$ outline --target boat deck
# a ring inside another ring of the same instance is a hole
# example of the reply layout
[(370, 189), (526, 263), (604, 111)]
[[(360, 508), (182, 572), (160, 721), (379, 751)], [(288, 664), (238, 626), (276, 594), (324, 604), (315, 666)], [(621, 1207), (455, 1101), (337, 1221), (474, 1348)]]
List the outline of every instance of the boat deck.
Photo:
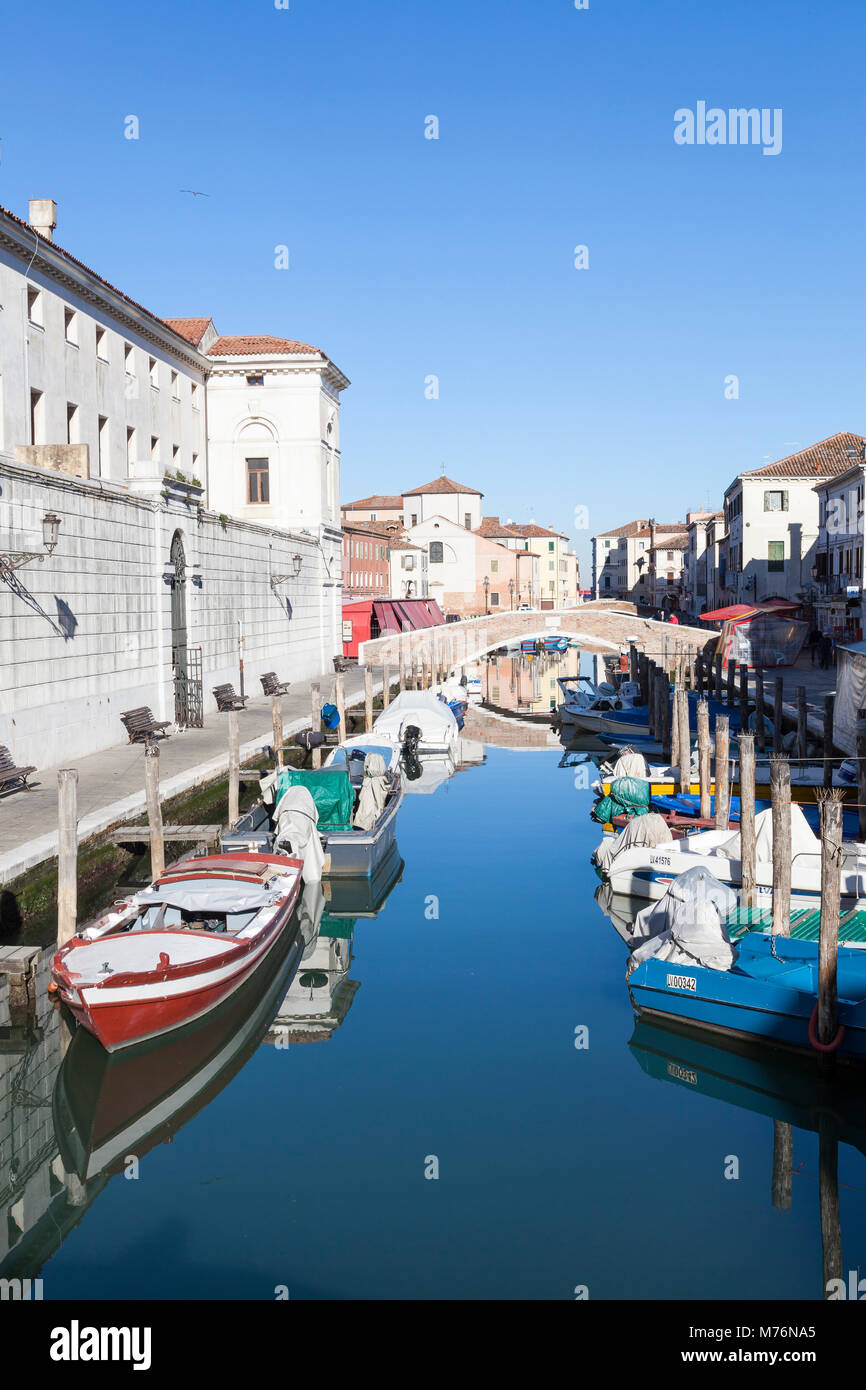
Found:
[[(767, 933), (772, 932), (772, 913), (770, 909), (739, 906), (727, 918), (726, 927), (731, 940), (738, 941), (750, 932)], [(820, 929), (820, 910), (816, 908), (805, 908), (791, 911), (789, 935), (791, 939), (806, 941), (818, 941)], [(858, 909), (840, 915), (839, 941), (851, 944), (866, 944), (866, 911)]]

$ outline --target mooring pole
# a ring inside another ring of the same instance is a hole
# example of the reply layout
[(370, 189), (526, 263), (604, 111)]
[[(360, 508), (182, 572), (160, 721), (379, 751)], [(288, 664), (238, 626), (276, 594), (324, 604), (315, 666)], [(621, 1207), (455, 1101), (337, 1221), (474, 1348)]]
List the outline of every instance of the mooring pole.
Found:
[(824, 765), (823, 784), (825, 788), (831, 788), (833, 779), (833, 748), (834, 695), (828, 693), (824, 699), (823, 734), (823, 751)]
[(788, 936), (790, 931), (791, 867), (791, 818), (790, 807), (791, 797), (789, 760), (782, 754), (773, 754), (770, 763), (770, 797), (772, 805), (773, 849), (773, 875), (772, 930), (774, 936)]
[(740, 681), (739, 686), (739, 699), (740, 727), (743, 732), (748, 731), (749, 709), (748, 666), (740, 663), (739, 672)]
[(715, 829), (720, 830), (728, 830), (730, 817), (729, 807), (730, 791), (729, 764), (729, 716), (718, 714), (715, 723)]
[(697, 707), (697, 729), (700, 800), (699, 814), (702, 819), (709, 819), (711, 812), (711, 750), (709, 724), (709, 708), (706, 699), (700, 696)]
[(721, 703), (723, 699), (723, 659), (721, 655), (716, 655), (714, 661), (714, 688), (715, 699)]
[(337, 708), (339, 719), (339, 739), (344, 740), (348, 735), (348, 731), (346, 727), (346, 714), (345, 683), (343, 673), (337, 673), (335, 680), (335, 703)]
[(755, 726), (757, 751), (763, 755), (766, 746), (765, 729), (764, 680), (762, 669), (755, 668)]
[(675, 681), (672, 697), (671, 744), (671, 764), (679, 770), (680, 760), (680, 703), (681, 689), (679, 683)]
[(371, 732), (373, 725), (373, 681), (372, 670), (368, 665), (364, 671), (365, 713), (365, 732)]
[(789, 1210), (791, 1206), (793, 1151), (793, 1128), (791, 1124), (776, 1120), (774, 1126), (772, 1197), (773, 1207), (779, 1210)]
[(733, 657), (732, 653), (729, 653), (727, 665), (727, 687), (726, 702), (729, 708), (733, 708), (736, 702), (736, 686), (737, 664)]
[(806, 691), (805, 686), (799, 686), (796, 691), (797, 707), (797, 756), (801, 763), (805, 761), (807, 754), (807, 714)]
[(662, 745), (662, 758), (669, 763), (671, 759), (671, 706), (669, 680), (666, 672), (660, 671), (657, 677), (659, 696), (660, 741)]
[(843, 812), (841, 800), (832, 791), (820, 793), (819, 809), (821, 829), (821, 896), (819, 942), (818, 1008), (817, 1030), (819, 1041), (826, 1046), (836, 1037), (838, 1025), (837, 994), (837, 964), (841, 893), (841, 874), (843, 827)]
[(145, 749), (145, 785), (150, 844), (151, 870), (153, 880), (159, 878), (165, 870), (165, 860), (162, 815), (159, 791), (159, 748), (155, 742), (149, 741)]
[(819, 1142), (819, 1196), (822, 1245), (822, 1267), (825, 1300), (829, 1295), (828, 1291), (830, 1282), (841, 1280), (843, 1273), (840, 1218), (838, 1192), (838, 1133), (830, 1116), (822, 1114), (818, 1120)]
[(632, 642), (629, 649), (630, 680), (636, 683), (639, 679), (638, 652), (636, 645)]
[(745, 907), (753, 909), (756, 905), (756, 842), (755, 819), (755, 744), (754, 735), (741, 733), (739, 737), (739, 777), (740, 811), (741, 869), (742, 900)]
[(391, 699), (390, 688), (390, 671), (387, 663), (383, 665), (383, 677), (382, 700), (383, 710), (388, 708)]
[(689, 699), (686, 689), (681, 684), (679, 692), (679, 777), (681, 793), (689, 796), (691, 789), (691, 747), (689, 709)]
[(239, 796), (240, 748), (238, 714), (237, 710), (230, 710), (228, 714), (228, 827), (233, 827), (239, 819)]
[(77, 828), (77, 796), (78, 770), (69, 768), (58, 771), (58, 876), (57, 899), (57, 942), (60, 947), (75, 935), (77, 926), (77, 863), (78, 851)]
[[(311, 729), (313, 733), (320, 733), (322, 720), (321, 711), (321, 693), (319, 683), (313, 681), (310, 688), (311, 710)], [(321, 748), (317, 747), (311, 750), (311, 766), (316, 771), (321, 765)], [(365, 673), (369, 673), (370, 668), (365, 666)]]
[[(281, 697), (275, 694), (272, 698), (272, 736), (277, 769), (283, 768), (283, 726)], [(341, 679), (338, 675), (337, 680)]]

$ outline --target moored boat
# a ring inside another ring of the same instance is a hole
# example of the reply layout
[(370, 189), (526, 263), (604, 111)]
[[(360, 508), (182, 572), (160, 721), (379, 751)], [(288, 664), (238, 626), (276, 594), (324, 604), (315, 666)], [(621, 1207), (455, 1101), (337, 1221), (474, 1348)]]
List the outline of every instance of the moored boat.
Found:
[(77, 1019), (110, 1052), (180, 1029), (228, 1000), (272, 950), (288, 926), (300, 889), (302, 863), (292, 858), (253, 853), (239, 856), (225, 854), (183, 861), (171, 867), (146, 890), (129, 898), (60, 948), (52, 959), (53, 980), (61, 998)]

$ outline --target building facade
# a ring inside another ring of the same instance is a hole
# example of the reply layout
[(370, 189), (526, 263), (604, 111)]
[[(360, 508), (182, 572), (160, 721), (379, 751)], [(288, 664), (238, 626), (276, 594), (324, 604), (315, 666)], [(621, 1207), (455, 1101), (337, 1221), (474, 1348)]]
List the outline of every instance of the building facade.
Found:
[(343, 549), (342, 568), (344, 601), (366, 598), (389, 597), (391, 590), (390, 538), (385, 527), (373, 522), (361, 523), (343, 524)]

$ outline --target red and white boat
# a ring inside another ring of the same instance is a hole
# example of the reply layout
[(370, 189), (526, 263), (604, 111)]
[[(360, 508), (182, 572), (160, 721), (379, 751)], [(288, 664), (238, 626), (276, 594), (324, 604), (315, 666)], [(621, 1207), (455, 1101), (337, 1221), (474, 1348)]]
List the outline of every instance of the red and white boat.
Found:
[(280, 856), (244, 852), (243, 856), (218, 855), (182, 861), (169, 869), (147, 889), (122, 903), (56, 951), (51, 966), (58, 994), (85, 1028), (110, 1052), (165, 1034), (198, 1018), (230, 998), (274, 947), (290, 921), (301, 886), (301, 860)]

